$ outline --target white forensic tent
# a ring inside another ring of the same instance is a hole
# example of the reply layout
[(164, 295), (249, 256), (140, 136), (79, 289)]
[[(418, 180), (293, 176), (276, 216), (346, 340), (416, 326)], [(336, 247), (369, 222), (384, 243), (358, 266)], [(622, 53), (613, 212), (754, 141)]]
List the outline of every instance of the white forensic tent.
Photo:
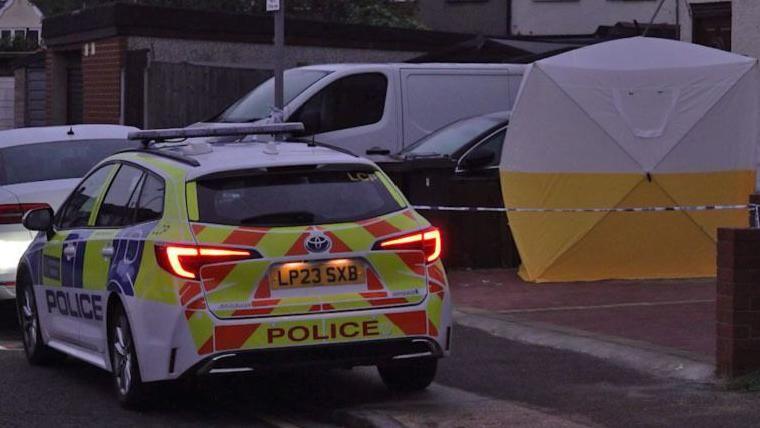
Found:
[(524, 279), (535, 282), (649, 278), (704, 277), (715, 275), (716, 228), (747, 226), (747, 210), (636, 212), (557, 212), (552, 209), (633, 208), (745, 204), (755, 185), (755, 161), (758, 130), (760, 86), (758, 60), (701, 46), (668, 40), (637, 37), (594, 45), (537, 62), (526, 75), (515, 106), (503, 152), (500, 178), (506, 207), (545, 209), (545, 212), (512, 212), (507, 215), (523, 262), (520, 273)]

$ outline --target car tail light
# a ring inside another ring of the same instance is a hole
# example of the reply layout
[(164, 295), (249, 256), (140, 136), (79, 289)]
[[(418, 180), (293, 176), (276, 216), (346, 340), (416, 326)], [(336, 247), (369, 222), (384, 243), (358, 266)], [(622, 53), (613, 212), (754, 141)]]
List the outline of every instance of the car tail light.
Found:
[(373, 249), (379, 250), (398, 249), (422, 250), (426, 257), (426, 261), (430, 263), (434, 262), (440, 258), (442, 251), (442, 237), (439, 229), (433, 227), (425, 230), (394, 238), (378, 242)]
[(23, 216), (26, 212), (36, 209), (47, 208), (51, 207), (45, 203), (25, 203), (23, 204), (0, 204), (0, 224), (21, 224)]
[(0, 287), (6, 287), (11, 288), (16, 286), (16, 283), (11, 281), (12, 282), (0, 282)]
[(204, 247), (200, 246), (180, 245), (168, 244), (166, 245), (156, 245), (155, 250), (158, 264), (164, 269), (170, 273), (181, 278), (190, 279), (198, 279), (200, 276), (200, 270), (204, 265), (252, 259), (261, 257), (256, 252), (242, 249)]

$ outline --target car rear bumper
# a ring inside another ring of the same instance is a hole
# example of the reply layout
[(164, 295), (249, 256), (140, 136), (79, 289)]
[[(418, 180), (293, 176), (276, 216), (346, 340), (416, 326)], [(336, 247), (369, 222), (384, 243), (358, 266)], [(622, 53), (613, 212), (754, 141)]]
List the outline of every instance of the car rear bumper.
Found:
[(412, 358), (439, 358), (445, 355), (439, 344), (430, 337), (410, 337), (408, 338), (307, 346), (286, 348), (242, 351), (217, 354), (205, 359), (186, 372), (185, 375), (210, 375), (280, 370), (298, 367), (349, 367), (367, 365), (375, 365)]
[(447, 357), (452, 345), (452, 310), (450, 296), (443, 297), (442, 293), (432, 293), (422, 304), (410, 307), (329, 313), (301, 316), (285, 316), (243, 320), (218, 320), (204, 310), (176, 312), (176, 322), (166, 318), (168, 307), (142, 304), (136, 313), (131, 314), (132, 325), (137, 341), (143, 381), (148, 382), (170, 380), (193, 375), (246, 372), (292, 366), (349, 366), (372, 365), (401, 358)]

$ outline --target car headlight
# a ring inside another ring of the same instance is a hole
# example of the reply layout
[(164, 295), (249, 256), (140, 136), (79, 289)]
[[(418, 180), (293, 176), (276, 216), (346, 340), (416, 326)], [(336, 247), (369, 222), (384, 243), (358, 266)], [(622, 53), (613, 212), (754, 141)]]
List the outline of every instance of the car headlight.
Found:
[(28, 240), (24, 241), (12, 241), (0, 240), (0, 273), (6, 273), (15, 271), (21, 258), (28, 247), (31, 241)]

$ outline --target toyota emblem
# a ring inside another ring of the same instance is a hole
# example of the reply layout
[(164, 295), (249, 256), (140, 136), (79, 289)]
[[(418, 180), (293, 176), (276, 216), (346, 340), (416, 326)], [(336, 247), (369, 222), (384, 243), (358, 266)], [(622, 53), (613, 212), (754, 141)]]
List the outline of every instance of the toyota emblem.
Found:
[(304, 246), (307, 251), (311, 253), (321, 253), (328, 252), (332, 246), (332, 242), (328, 236), (321, 232), (312, 232), (306, 239), (304, 242)]

